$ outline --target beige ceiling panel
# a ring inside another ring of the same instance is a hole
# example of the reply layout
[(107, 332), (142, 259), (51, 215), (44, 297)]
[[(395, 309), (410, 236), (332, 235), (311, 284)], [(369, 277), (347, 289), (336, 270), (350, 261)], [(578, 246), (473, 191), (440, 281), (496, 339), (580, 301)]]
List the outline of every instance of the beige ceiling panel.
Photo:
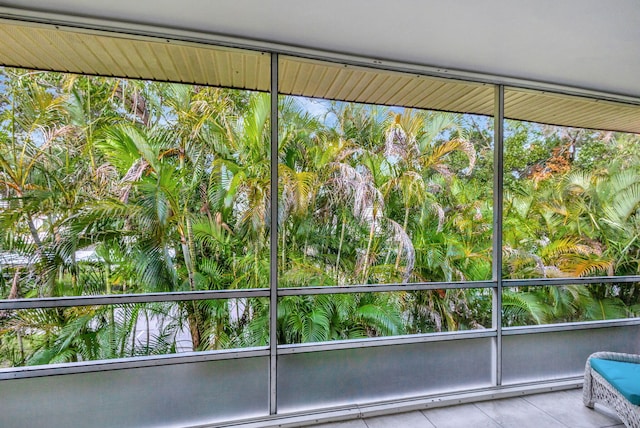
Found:
[[(296, 87), (300, 87), (304, 85), (303, 91), (317, 92), (317, 83), (321, 79), (313, 79), (310, 75), (313, 71), (312, 67), (308, 64), (298, 64), (295, 68), (294, 80), (293, 85)], [(334, 79), (331, 79), (331, 83), (333, 83)]]
[(418, 103), (417, 102), (418, 97), (423, 97), (425, 92), (429, 90), (431, 84), (423, 81), (419, 78), (415, 78), (402, 76), (395, 76), (403, 86), (400, 89), (394, 92), (387, 93), (387, 103), (392, 104), (399, 104), (413, 106)]
[(186, 80), (191, 82), (195, 82), (200, 80), (204, 80), (204, 76), (201, 75), (197, 76), (194, 69), (199, 68), (197, 56), (192, 57), (195, 62), (194, 65), (188, 55), (183, 55), (183, 50), (176, 46), (167, 43), (164, 47), (166, 54), (168, 72), (174, 74), (174, 75), (183, 74)]
[(162, 64), (166, 74), (171, 75), (175, 75), (182, 74), (187, 81), (193, 81), (193, 77), (190, 71), (190, 67), (177, 67), (176, 62), (174, 56), (166, 44), (162, 46), (164, 60)]
[[(393, 83), (389, 77), (381, 74), (376, 74), (369, 85), (362, 92), (361, 96), (367, 99), (372, 99), (377, 96), (378, 92), (384, 92), (390, 88)], [(375, 103), (380, 103), (377, 101), (372, 101)]]
[(434, 93), (434, 86), (440, 86), (440, 82), (429, 82), (417, 77), (413, 78), (405, 77), (402, 80), (407, 82), (402, 89), (395, 93), (390, 94), (390, 104), (396, 104), (414, 107), (421, 105), (420, 101), (422, 101), (427, 97)]
[(215, 64), (216, 73), (207, 76), (207, 83), (210, 81), (221, 81), (228, 82), (230, 86), (234, 87), (234, 67), (237, 62), (232, 53), (225, 53), (220, 56), (221, 61), (216, 57), (219, 57), (212, 52), (207, 52), (205, 56), (206, 60), (206, 66), (207, 68), (214, 64)]
[(197, 51), (189, 49), (180, 49), (176, 46), (172, 46), (169, 51), (177, 68), (185, 71), (185, 72), (192, 82), (204, 82), (206, 74), (203, 69), (201, 60)]
[(244, 73), (246, 69), (246, 64), (243, 58), (242, 54), (231, 53), (230, 55), (232, 59), (228, 67), (231, 77), (232, 87), (244, 87), (245, 81), (244, 77)]
[(335, 77), (332, 84), (327, 93), (327, 98), (334, 99), (339, 99), (343, 98), (348, 99), (345, 95), (349, 90), (350, 85), (353, 80), (351, 80), (352, 72), (351, 70), (345, 70), (345, 71), (338, 73)]
[[(313, 93), (315, 97), (320, 97), (327, 92), (332, 85), (336, 78), (338, 73), (337, 70), (327, 69), (320, 75), (318, 80), (318, 84)], [(312, 80), (309, 81), (312, 82)]]
[(397, 93), (401, 91), (410, 83), (410, 79), (401, 79), (394, 75), (387, 75), (387, 77), (389, 84), (384, 87), (379, 88), (375, 88), (377, 93), (373, 97), (374, 102), (378, 104), (391, 104), (390, 100), (391, 100), (395, 97)]
[(220, 62), (215, 60), (216, 59), (212, 52), (201, 52), (201, 55), (204, 69), (207, 71), (205, 75), (205, 83), (212, 81), (225, 81), (231, 83), (230, 67), (228, 66), (231, 56), (222, 54)]
[(514, 119), (563, 126), (640, 133), (640, 106), (601, 100), (521, 89), (506, 89), (505, 94), (505, 118)]
[[(51, 63), (56, 67), (65, 68), (66, 64), (75, 63), (79, 68), (86, 69), (88, 73), (95, 74), (100, 65), (95, 64), (96, 60), (95, 56), (80, 40), (75, 43), (63, 34), (52, 32), (49, 34), (42, 34), (36, 31), (30, 32), (23, 30), (22, 33), (28, 33), (36, 43), (35, 51), (41, 56), (46, 55), (55, 57), (56, 61)], [(85, 51), (88, 53), (82, 56), (73, 54), (78, 50)]]
[[(153, 80), (161, 80), (165, 75), (160, 64), (160, 62), (155, 56), (156, 52), (153, 51), (148, 44), (144, 43), (138, 44), (122, 44), (124, 54), (128, 57), (133, 68), (132, 72), (137, 73), (140, 77), (145, 76)], [(182, 75), (180, 80), (183, 80)]]
[(45, 63), (52, 67), (56, 67), (62, 69), (64, 66), (59, 57), (55, 52), (49, 38), (46, 37), (42, 34), (36, 34), (36, 32), (30, 32), (20, 28), (16, 31), (12, 31), (8, 32), (9, 38), (17, 50), (21, 50), (31, 59), (31, 63), (37, 65), (40, 63)]
[[(80, 39), (73, 41), (76, 43), (81, 43), (80, 49), (76, 48), (68, 49), (68, 52), (74, 52), (85, 49), (88, 54), (86, 58), (76, 55), (73, 57), (83, 60), (85, 65), (84, 65), (87, 69), (94, 68), (96, 74), (103, 74), (108, 71), (110, 71), (112, 75), (114, 71), (109, 69), (109, 65), (114, 63), (113, 58), (100, 39), (93, 37), (88, 37), (85, 39)], [(69, 63), (73, 60), (69, 59)]]
[(13, 38), (14, 34), (5, 30), (7, 29), (0, 26), (0, 38), (2, 39), (2, 43), (0, 43), (0, 58), (13, 58), (17, 62), (28, 68), (34, 68), (38, 58), (31, 53), (21, 49)]
[[(117, 39), (107, 38), (96, 38), (94, 41), (96, 48), (100, 48), (103, 53), (101, 56), (104, 69), (106, 76), (125, 76), (130, 77), (131, 71), (133, 67), (128, 57), (121, 50), (117, 43)], [(108, 71), (109, 64), (113, 67)]]
[(0, 46), (0, 65), (27, 68), (99, 75), (201, 84), (267, 91), (270, 87), (270, 55), (265, 53), (196, 44), (163, 39), (139, 38), (125, 35), (100, 32), (84, 32), (79, 30), (61, 29), (51, 26), (3, 21), (0, 24), (0, 36), (4, 42)]
[[(266, 53), (154, 38), (143, 38), (103, 32), (91, 32), (4, 20), (0, 22), (0, 65), (58, 71), (189, 83), (265, 91), (270, 90), (270, 55)], [(375, 69), (286, 56), (281, 56), (279, 85), (280, 93), (337, 100), (487, 115), (493, 115), (494, 89), (492, 85)], [(640, 133), (640, 106), (518, 89), (508, 88), (505, 92), (505, 116), (509, 118), (558, 125)]]
[(374, 73), (368, 73), (361, 71), (354, 71), (352, 78), (353, 83), (350, 88), (347, 88), (347, 97), (351, 98), (360, 99), (367, 99), (362, 95), (365, 91), (370, 85), (376, 76)]
[(426, 93), (424, 97), (418, 101), (418, 104), (430, 103), (436, 106), (440, 106), (451, 105), (452, 107), (457, 109), (467, 104), (461, 103), (461, 97), (465, 96), (468, 91), (468, 88), (457, 86), (459, 85), (451, 85), (447, 91), (442, 90), (442, 84), (438, 87), (433, 89), (428, 93)]
[(264, 57), (266, 60), (261, 59), (260, 64), (258, 81), (258, 86), (252, 89), (261, 90), (263, 88), (270, 88), (271, 82), (271, 66), (270, 55), (264, 53)]
[[(279, 82), (280, 92), (284, 94), (308, 96), (335, 100), (460, 112), (489, 115), (493, 114), (494, 89), (492, 85), (462, 82), (446, 79), (326, 62), (286, 56), (281, 58)], [(472, 100), (475, 107), (471, 110), (466, 100)]]
[(486, 115), (493, 114), (494, 108), (494, 101), (493, 97), (487, 97), (485, 88), (477, 88), (470, 91), (462, 97), (460, 99), (459, 103), (462, 105), (467, 105), (470, 111), (479, 111), (486, 112)]

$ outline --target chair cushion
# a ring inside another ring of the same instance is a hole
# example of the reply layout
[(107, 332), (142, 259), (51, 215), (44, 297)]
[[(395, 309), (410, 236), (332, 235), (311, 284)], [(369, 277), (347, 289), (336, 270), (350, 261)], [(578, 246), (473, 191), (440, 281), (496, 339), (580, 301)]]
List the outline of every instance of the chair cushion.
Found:
[(591, 367), (605, 379), (630, 402), (635, 405), (640, 405), (640, 364), (611, 360), (592, 358), (590, 361)]

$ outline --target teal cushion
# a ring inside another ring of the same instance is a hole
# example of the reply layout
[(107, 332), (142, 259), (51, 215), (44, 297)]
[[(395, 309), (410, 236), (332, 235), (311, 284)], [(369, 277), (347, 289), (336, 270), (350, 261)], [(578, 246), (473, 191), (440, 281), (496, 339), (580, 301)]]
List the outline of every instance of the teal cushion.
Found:
[(590, 361), (591, 367), (604, 378), (630, 402), (635, 405), (640, 405), (640, 364), (618, 361), (593, 358)]

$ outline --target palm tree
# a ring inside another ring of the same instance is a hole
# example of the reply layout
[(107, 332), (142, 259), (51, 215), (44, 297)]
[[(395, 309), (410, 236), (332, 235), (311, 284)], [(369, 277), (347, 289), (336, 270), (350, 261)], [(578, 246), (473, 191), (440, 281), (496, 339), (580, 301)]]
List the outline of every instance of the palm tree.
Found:
[(405, 333), (401, 315), (397, 310), (398, 306), (394, 299), (393, 294), (379, 293), (359, 294), (322, 295), (312, 296), (291, 296), (283, 299), (279, 306), (278, 321), (278, 343), (300, 343), (397, 335)]

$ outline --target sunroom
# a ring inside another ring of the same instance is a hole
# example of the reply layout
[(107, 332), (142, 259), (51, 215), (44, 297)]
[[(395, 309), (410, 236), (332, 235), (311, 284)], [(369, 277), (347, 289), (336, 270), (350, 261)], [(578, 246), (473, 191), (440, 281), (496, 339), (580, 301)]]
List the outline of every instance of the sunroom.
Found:
[[(165, 10), (147, 20), (135, 4), (129, 16), (118, 8), (63, 1), (45, 11), (0, 7), (0, 83), (0, 381), (2, 426), (188, 427), (215, 426), (291, 426), (581, 387), (586, 357), (599, 350), (640, 353), (640, 160), (640, 87), (623, 77), (640, 66), (635, 58), (619, 65), (618, 82), (598, 84), (596, 66), (591, 80), (528, 76), (497, 68), (488, 73), (433, 67), (430, 59), (381, 60), (363, 39), (363, 56), (339, 53), (333, 45), (297, 47), (294, 40), (257, 41), (246, 18), (246, 39), (221, 23), (205, 31), (194, 1), (185, 5), (190, 17), (169, 21), (178, 6), (143, 4)], [(637, 7), (618, 1), (631, 22)], [(290, 4), (296, 19), (305, 14)], [(499, 13), (490, 22), (508, 19)]]

